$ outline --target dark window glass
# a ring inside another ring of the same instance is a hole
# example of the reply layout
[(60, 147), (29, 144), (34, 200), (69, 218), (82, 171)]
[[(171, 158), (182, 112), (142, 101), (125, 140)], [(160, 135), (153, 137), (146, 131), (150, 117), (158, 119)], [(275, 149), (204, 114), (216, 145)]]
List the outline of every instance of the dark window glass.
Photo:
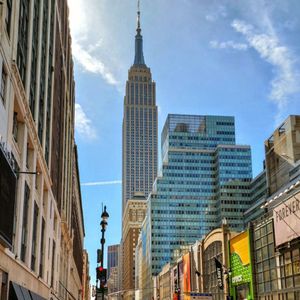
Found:
[(54, 279), (55, 261), (55, 257), (56, 253), (55, 254), (56, 249), (56, 245), (54, 240), (53, 239), (52, 252), (52, 259), (51, 274), (51, 287), (53, 287)]
[(10, 35), (11, 20), (12, 10), (12, 0), (7, 0), (6, 3), (6, 11), (5, 20), (6, 30), (9, 37)]
[(4, 272), (0, 270), (0, 280), (2, 277), (2, 280), (0, 282), (0, 296), (1, 294), (0, 300), (5, 300), (9, 298), (7, 298), (8, 286), (8, 273)]
[(18, 36), (17, 57), (17, 68), (18, 66), (20, 76), (23, 83), (24, 88), (25, 87), (26, 73), (27, 61), (28, 43), (27, 38), (28, 40), (28, 25), (29, 7), (30, 1), (26, 0), (21, 0), (20, 2), (19, 15), (19, 27)]
[(45, 221), (43, 217), (42, 222), (42, 228), (41, 235), (40, 252), (40, 261), (39, 276), (43, 278), (43, 268), (44, 264), (45, 248)]
[(34, 206), (33, 224), (32, 242), (31, 257), (31, 268), (34, 272), (35, 271), (36, 259), (37, 241), (37, 234), (38, 216), (39, 210), (37, 205), (35, 201)]
[(29, 187), (25, 181), (24, 201), (23, 206), (23, 224), (22, 228), (21, 245), (21, 260), (25, 263), (27, 244), (27, 239), (28, 231), (27, 233), (28, 227), (27, 229), (28, 223), (28, 213), (29, 203), (30, 191)]
[(37, 64), (38, 54), (38, 47), (39, 25), (39, 12), (40, 0), (36, 0), (34, 1), (33, 14), (33, 24), (32, 29), (31, 58), (31, 69), (30, 86), (29, 99), (29, 103), (33, 118), (35, 118), (35, 109), (36, 85)]
[(5, 99), (6, 89), (7, 79), (7, 75), (6, 71), (4, 67), (4, 64), (2, 67), (1, 82), (0, 93), (0, 97), (3, 104), (4, 106), (5, 104)]

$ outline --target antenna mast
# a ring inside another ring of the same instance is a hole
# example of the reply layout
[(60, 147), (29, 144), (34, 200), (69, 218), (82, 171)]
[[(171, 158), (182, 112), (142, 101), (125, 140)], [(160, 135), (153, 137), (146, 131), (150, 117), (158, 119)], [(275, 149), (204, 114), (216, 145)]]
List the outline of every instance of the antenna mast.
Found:
[(138, 0), (137, 5), (137, 29), (140, 29), (140, 0)]

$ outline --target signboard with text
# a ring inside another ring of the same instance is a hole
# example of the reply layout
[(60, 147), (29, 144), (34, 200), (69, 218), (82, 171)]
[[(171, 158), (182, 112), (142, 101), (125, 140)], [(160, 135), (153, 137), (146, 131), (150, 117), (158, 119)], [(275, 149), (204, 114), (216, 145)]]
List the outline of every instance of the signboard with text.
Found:
[(250, 240), (249, 231), (245, 231), (232, 238), (229, 242), (230, 266), (231, 273), (230, 278), (230, 296), (232, 296), (236, 299), (253, 299), (254, 290), (253, 283), (252, 266), (251, 261)]
[(278, 206), (273, 209), (273, 215), (275, 235), (275, 242), (276, 246), (278, 246), (300, 236), (300, 192), (288, 199)]
[(190, 299), (193, 300), (213, 300), (212, 294), (204, 293), (191, 293), (190, 295)]

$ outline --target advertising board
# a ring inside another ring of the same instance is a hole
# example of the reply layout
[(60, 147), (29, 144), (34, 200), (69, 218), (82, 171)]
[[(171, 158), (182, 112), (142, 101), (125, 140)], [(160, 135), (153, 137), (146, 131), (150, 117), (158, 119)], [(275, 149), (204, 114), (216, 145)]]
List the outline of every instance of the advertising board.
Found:
[(230, 282), (230, 293), (233, 299), (253, 299), (253, 284), (252, 269), (250, 251), (250, 244), (249, 231), (245, 231), (231, 239), (229, 242), (230, 264), (231, 273)]
[(275, 242), (276, 246), (278, 246), (300, 236), (300, 192), (299, 194), (294, 195), (273, 209), (273, 215), (275, 235)]

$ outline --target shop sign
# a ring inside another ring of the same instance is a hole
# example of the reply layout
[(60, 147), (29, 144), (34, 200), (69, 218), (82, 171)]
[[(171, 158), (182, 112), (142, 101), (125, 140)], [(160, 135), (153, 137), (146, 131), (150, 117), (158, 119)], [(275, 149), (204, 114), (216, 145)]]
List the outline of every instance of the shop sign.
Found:
[(213, 300), (213, 298), (211, 294), (205, 293), (190, 293), (191, 300)]
[(300, 197), (299, 193), (291, 197), (281, 204), (273, 209), (273, 215), (275, 235), (275, 243), (277, 247), (282, 244), (292, 240), (300, 236)]
[(230, 283), (230, 296), (233, 296), (234, 299), (241, 299), (237, 297), (237, 292), (240, 287), (245, 285), (249, 287), (246, 294), (247, 294), (243, 299), (248, 299), (249, 296), (252, 300), (254, 291), (252, 274), (251, 255), (250, 250), (249, 231), (246, 231), (239, 234), (233, 238), (229, 241), (230, 261), (230, 268), (231, 272)]
[(239, 276), (234, 276), (232, 279), (232, 283), (239, 283), (243, 281), (243, 276), (241, 275), (237, 275)]

